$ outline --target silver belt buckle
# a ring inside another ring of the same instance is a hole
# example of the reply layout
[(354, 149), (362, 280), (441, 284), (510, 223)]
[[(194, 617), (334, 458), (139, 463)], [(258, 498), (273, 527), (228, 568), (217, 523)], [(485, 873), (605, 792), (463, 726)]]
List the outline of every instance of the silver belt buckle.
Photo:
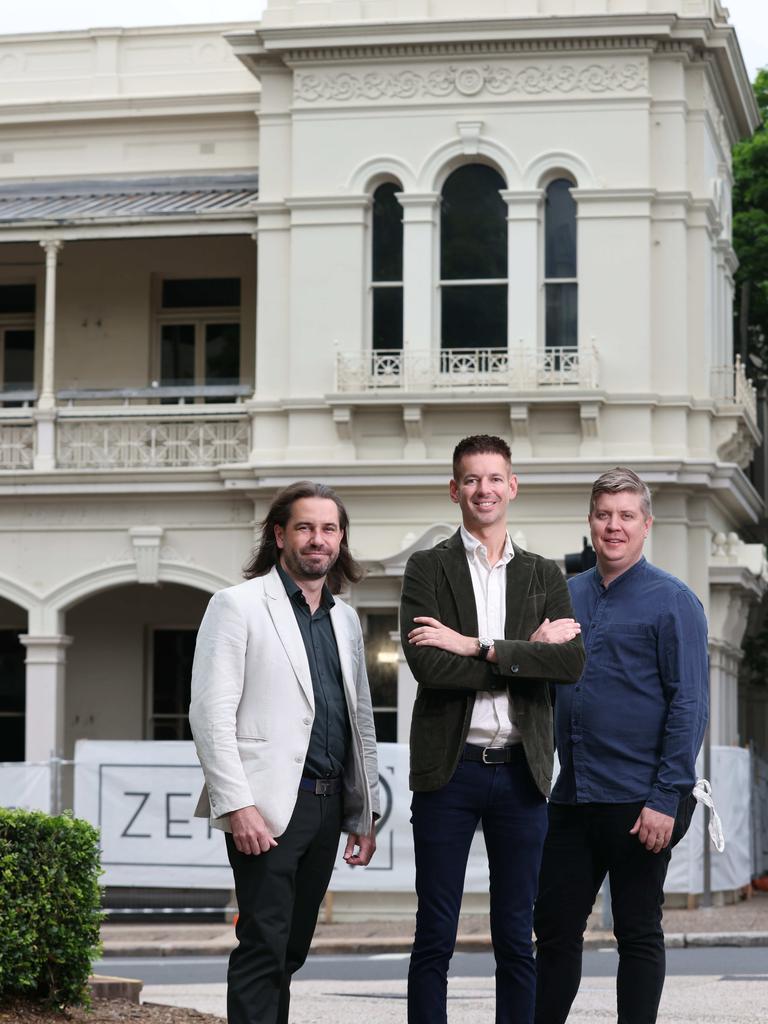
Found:
[(481, 755), (482, 759), (482, 763), (487, 765), (492, 764), (496, 763), (487, 759), (487, 755), (488, 751), (492, 750), (494, 748), (488, 747), (484, 748)]

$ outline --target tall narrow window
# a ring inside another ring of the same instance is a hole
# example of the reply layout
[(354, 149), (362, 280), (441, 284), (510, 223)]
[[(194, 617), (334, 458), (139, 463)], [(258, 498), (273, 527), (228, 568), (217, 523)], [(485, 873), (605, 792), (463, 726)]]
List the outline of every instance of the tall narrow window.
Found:
[(577, 271), (576, 204), (571, 193), (573, 182), (562, 178), (553, 181), (546, 189), (545, 226), (545, 341), (546, 347), (577, 347)]
[(398, 628), (398, 614), (396, 609), (364, 609), (360, 613), (363, 630), (367, 672), (372, 700), (376, 737), (379, 742), (397, 742), (397, 690), (398, 664), (397, 643), (391, 637)]
[(0, 629), (0, 752), (0, 760), (11, 761), (23, 761), (25, 756), (25, 650), (19, 640), (19, 631)]
[[(0, 285), (0, 391), (31, 391), (34, 387), (34, 333), (35, 284), (15, 284), (11, 285)], [(10, 406), (21, 404), (11, 401), (3, 404)]]
[(505, 182), (497, 171), (485, 165), (472, 164), (460, 167), (450, 175), (443, 187), (441, 209), (441, 340), (442, 348), (507, 348), (508, 287), (507, 250), (507, 207), (499, 192), (505, 188)]
[(403, 344), (403, 234), (402, 209), (396, 197), (401, 188), (398, 184), (388, 182), (378, 187), (373, 196), (372, 237), (372, 341), (374, 350), (387, 349), (401, 349)]
[(191, 738), (188, 716), (191, 688), (191, 672), (197, 631), (193, 629), (156, 629), (153, 633), (152, 672), (152, 699), (148, 738), (156, 740), (183, 740)]
[(170, 387), (197, 385), (226, 387), (240, 384), (240, 300), (241, 283), (239, 278), (194, 278), (190, 279), (166, 279), (162, 282), (159, 318), (160, 344), (160, 384)]

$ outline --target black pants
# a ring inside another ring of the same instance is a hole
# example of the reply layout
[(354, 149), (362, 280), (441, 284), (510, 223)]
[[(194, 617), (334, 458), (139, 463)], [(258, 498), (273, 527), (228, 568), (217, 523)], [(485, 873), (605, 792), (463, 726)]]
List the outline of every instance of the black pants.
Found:
[(316, 925), (318, 911), (329, 882), (339, 843), (341, 820), (341, 795), (322, 797), (300, 789), (295, 809), (285, 834), (277, 838), (277, 846), (257, 856), (238, 853), (230, 834), (226, 836), (227, 850), (234, 877), (239, 913), (236, 935), (239, 943), (230, 956), (228, 974), (227, 1019), (230, 1024), (288, 1024), (290, 979), (305, 961)]
[(605, 876), (609, 876), (615, 933), (619, 956), (617, 983), (618, 1024), (655, 1024), (665, 976), (665, 952), (662, 925), (663, 888), (672, 848), (686, 832), (696, 803), (692, 796), (681, 801), (670, 847), (659, 853), (651, 853), (630, 832), (644, 804), (615, 804), (549, 805), (549, 829), (545, 845), (534, 917), (537, 951), (537, 979), (536, 1024), (564, 1024), (580, 985), (583, 938), (587, 920)]

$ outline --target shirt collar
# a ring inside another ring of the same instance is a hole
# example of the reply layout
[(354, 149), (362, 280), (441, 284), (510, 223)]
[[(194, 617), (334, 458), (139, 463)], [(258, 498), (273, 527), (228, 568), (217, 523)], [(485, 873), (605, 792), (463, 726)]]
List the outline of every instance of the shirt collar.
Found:
[[(487, 550), (483, 542), (472, 535), (462, 524), (460, 528), (460, 535), (468, 558), (476, 558), (482, 556), (487, 560)], [(514, 556), (514, 548), (508, 532), (507, 531), (503, 552), (499, 561), (506, 565)]]
[[(278, 561), (275, 566), (282, 581), (289, 599), (297, 603), (302, 606), (308, 606), (303, 593), (300, 587), (292, 577), (287, 573)], [(332, 608), (335, 604), (334, 598), (326, 584), (324, 584), (321, 596), (320, 607), (327, 609)]]
[(645, 556), (641, 555), (640, 559), (611, 582), (608, 587), (604, 587), (602, 577), (596, 564), (594, 568), (595, 579), (600, 590), (612, 590), (618, 584), (631, 577), (635, 574), (640, 571), (642, 567), (646, 564)]

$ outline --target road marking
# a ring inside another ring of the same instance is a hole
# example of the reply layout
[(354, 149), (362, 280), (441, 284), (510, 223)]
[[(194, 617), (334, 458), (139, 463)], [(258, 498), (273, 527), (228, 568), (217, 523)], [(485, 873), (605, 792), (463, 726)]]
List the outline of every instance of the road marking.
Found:
[(390, 953), (373, 954), (368, 956), (367, 959), (373, 961), (401, 961), (409, 958), (411, 953), (394, 952)]

